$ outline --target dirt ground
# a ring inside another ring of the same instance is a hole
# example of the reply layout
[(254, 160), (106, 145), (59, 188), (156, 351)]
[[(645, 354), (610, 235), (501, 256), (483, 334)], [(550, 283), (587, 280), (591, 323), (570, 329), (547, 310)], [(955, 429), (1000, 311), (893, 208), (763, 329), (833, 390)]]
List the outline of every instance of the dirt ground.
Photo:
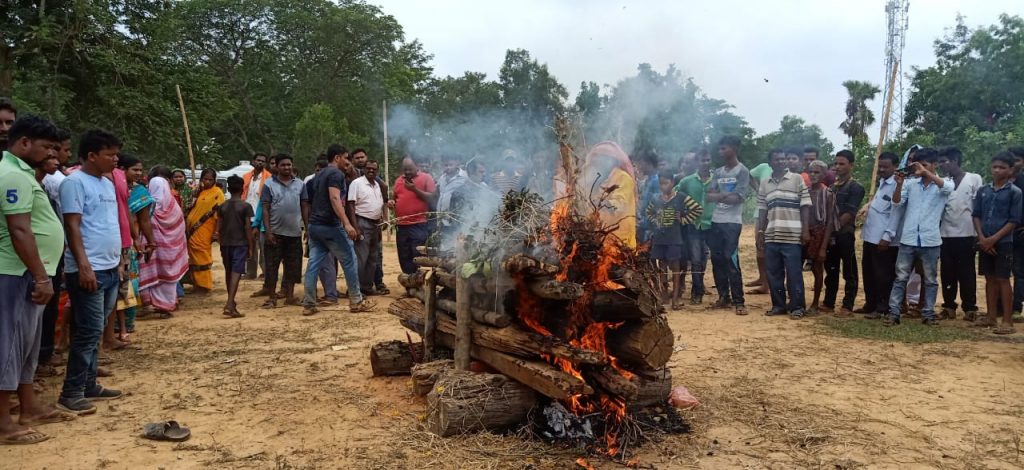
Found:
[[(240, 294), (245, 319), (229, 320), (220, 315), (226, 293), (218, 277), (219, 286), (210, 297), (186, 297), (182, 311), (173, 320), (140, 322), (134, 340), (141, 349), (109, 353), (115, 375), (102, 383), (129, 393), (122, 400), (100, 403), (98, 413), (67, 424), (40, 427), (55, 438), (36, 446), (0, 447), (0, 468), (98, 469), (292, 468), (576, 468), (578, 453), (511, 436), (485, 434), (441, 439), (419, 430), (426, 402), (410, 394), (408, 377), (371, 378), (368, 348), (377, 341), (406, 338), (406, 332), (385, 309), (394, 296), (380, 299), (376, 313), (349, 314), (344, 307), (303, 318), (297, 306), (263, 311), (249, 294), (260, 286), (255, 282), (244, 282)], [(751, 316), (692, 307), (669, 314), (678, 347), (670, 364), (676, 385), (685, 385), (704, 403), (699, 409), (683, 412), (694, 432), (649, 443), (636, 452), (641, 466), (666, 468), (1024, 468), (1024, 345), (1020, 341), (998, 342), (985, 335), (969, 341), (917, 344), (839, 337), (818, 318), (799, 321), (761, 315), (770, 302), (767, 296), (750, 296)], [(174, 418), (192, 429), (193, 439), (181, 444), (154, 442), (139, 437), (143, 423)], [(393, 244), (384, 248), (388, 285), (396, 288), (397, 263)], [(744, 235), (745, 279), (755, 274), (749, 234)], [(61, 379), (47, 379), (45, 399), (55, 400)], [(618, 468), (622, 465), (593, 456), (587, 460), (597, 468)], [(957, 320), (952, 328), (967, 328)]]

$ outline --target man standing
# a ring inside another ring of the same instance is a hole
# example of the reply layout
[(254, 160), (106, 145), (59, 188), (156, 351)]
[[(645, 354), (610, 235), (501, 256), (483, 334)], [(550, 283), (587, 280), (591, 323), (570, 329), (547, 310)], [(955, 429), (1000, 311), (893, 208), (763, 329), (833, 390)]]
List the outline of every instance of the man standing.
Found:
[[(257, 212), (260, 205), (260, 197), (262, 189), (265, 183), (272, 175), (266, 168), (267, 156), (263, 153), (256, 153), (253, 157), (252, 162), (253, 170), (243, 175), (243, 185), (242, 198)], [(264, 240), (262, 233), (250, 258), (247, 262), (247, 268), (246, 279), (253, 280), (257, 278), (257, 271), (259, 267), (265, 272), (265, 255), (263, 251)]]
[(8, 147), (9, 137), (9, 130), (15, 121), (16, 117), (17, 111), (12, 102), (6, 98), (0, 98), (0, 149), (5, 149)]
[(376, 161), (368, 161), (365, 166), (365, 174), (353, 181), (348, 190), (348, 199), (352, 204), (355, 217), (355, 227), (358, 233), (355, 242), (355, 251), (358, 259), (360, 288), (363, 295), (377, 295), (374, 284), (374, 274), (379, 264), (377, 255), (381, 239), (380, 225), (385, 218), (384, 203), (377, 177), (378, 165)]
[(833, 244), (828, 247), (825, 264), (826, 272), (824, 306), (823, 311), (834, 312), (838, 292), (840, 267), (845, 286), (841, 309), (834, 314), (839, 317), (849, 317), (853, 315), (854, 302), (858, 291), (858, 278), (855, 248), (855, 216), (864, 198), (865, 192), (863, 186), (851, 178), (855, 156), (850, 150), (841, 150), (836, 154), (833, 165), (836, 173), (836, 180), (831, 189), (835, 195), (839, 225), (838, 230), (833, 233)]
[(293, 158), (285, 153), (276, 156), (276, 174), (265, 183), (261, 196), (263, 225), (266, 229), (264, 236), (265, 241), (266, 261), (264, 284), (262, 290), (271, 297), (263, 304), (263, 308), (275, 308), (278, 295), (274, 292), (277, 286), (279, 267), (284, 263), (284, 271), (281, 281), (280, 297), (284, 297), (286, 305), (299, 305), (294, 295), (294, 285), (302, 280), (302, 228), (305, 224), (300, 202), (304, 187), (303, 182), (293, 176)]
[(121, 255), (117, 199), (113, 183), (102, 175), (112, 172), (116, 165), (122, 142), (114, 135), (102, 130), (90, 130), (81, 137), (79, 148), (80, 170), (73, 173), (61, 184), (60, 193), (68, 246), (64, 255), (66, 283), (71, 301), (73, 325), (65, 380), (58, 404), (64, 409), (77, 414), (93, 414), (96, 408), (92, 401), (118, 398), (123, 395), (120, 391), (104, 388), (97, 383), (98, 347), (108, 314), (114, 309), (118, 292)]
[[(658, 157), (653, 151), (642, 151), (635, 159), (640, 175), (637, 182), (639, 197), (638, 211), (645, 211), (651, 201), (661, 193), (659, 182), (658, 169)], [(643, 213), (639, 213), (637, 219), (637, 241), (638, 245), (650, 241), (650, 236), (653, 229), (649, 220)]]
[(889, 298), (895, 277), (896, 262), (899, 248), (898, 234), (902, 220), (904, 206), (894, 204), (893, 199), (896, 182), (894, 175), (900, 157), (891, 152), (884, 152), (879, 156), (878, 169), (878, 187), (870, 204), (866, 209), (866, 215), (861, 234), (862, 242), (862, 271), (864, 278), (865, 304), (857, 313), (864, 313), (868, 319), (877, 319), (887, 314)]
[[(806, 173), (809, 168), (811, 162), (818, 160), (819, 152), (818, 148), (813, 146), (806, 146), (803, 150), (803, 172)], [(836, 176), (833, 171), (830, 170), (825, 173), (825, 177), (823, 181), (826, 186), (830, 186), (835, 182)]]
[(341, 262), (348, 288), (349, 308), (351, 313), (370, 311), (376, 304), (365, 298), (360, 291), (356, 256), (351, 242), (359, 233), (351, 223), (345, 208), (346, 190), (345, 177), (337, 167), (339, 163), (347, 161), (342, 153), (328, 151), (329, 165), (318, 176), (311, 181), (311, 188), (306, 193), (309, 199), (309, 208), (308, 230), (310, 253), (304, 280), (303, 315), (312, 315), (318, 312), (316, 308), (316, 281), (321, 265), (329, 252)]
[(708, 254), (709, 233), (712, 226), (712, 217), (714, 206), (706, 201), (706, 192), (712, 181), (711, 168), (711, 157), (709, 152), (705, 147), (697, 152), (698, 165), (696, 172), (683, 178), (675, 189), (687, 195), (699, 204), (702, 210), (701, 216), (692, 224), (684, 228), (685, 245), (687, 250), (688, 267), (692, 274), (691, 297), (690, 301), (691, 305), (700, 305), (705, 294), (704, 275), (706, 269)]
[[(809, 228), (811, 200), (809, 192), (800, 174), (789, 171), (787, 156), (780, 150), (770, 152), (773, 173), (760, 184), (757, 197), (759, 216), (757, 227), (758, 234), (757, 241), (764, 246), (759, 248), (765, 252), (765, 265), (772, 305), (766, 316), (783, 315), (788, 311), (791, 319), (798, 320), (804, 316), (805, 300), (802, 270), (802, 245), (809, 240)], [(789, 303), (785, 302), (788, 289)]]
[(439, 196), (437, 206), (440, 222), (440, 228), (442, 233), (449, 234), (454, 226), (451, 204), (452, 197), (454, 193), (467, 183), (467, 173), (460, 168), (461, 162), (459, 158), (453, 154), (447, 154), (444, 160), (443, 172), (437, 182)]
[[(956, 320), (956, 293), (960, 291), (960, 306), (964, 312), (964, 318), (974, 321), (975, 315), (978, 311), (978, 276), (974, 264), (976, 258), (974, 224), (971, 213), (974, 207), (974, 197), (985, 184), (978, 173), (967, 173), (960, 165), (964, 157), (957, 147), (948, 147), (939, 151), (939, 170), (948, 178), (953, 178), (953, 191), (946, 203), (946, 209), (942, 214), (942, 224), (938, 231), (942, 238), (942, 247), (939, 252), (942, 282), (942, 313), (938, 318)], [(1012, 241), (1014, 237), (1007, 237), (1006, 242)]]
[(739, 138), (734, 136), (723, 136), (719, 142), (719, 153), (725, 165), (713, 171), (711, 183), (704, 198), (708, 203), (716, 204), (712, 218), (709, 244), (716, 286), (720, 297), (711, 308), (726, 308), (732, 305), (738, 315), (747, 315), (744, 301), (742, 276), (738, 255), (739, 239), (742, 229), (742, 206), (750, 186), (750, 172), (738, 159), (738, 153), (741, 142)]
[[(32, 383), (38, 361), (44, 307), (53, 295), (53, 281), (64, 245), (63, 230), (45, 192), (36, 180), (34, 168), (39, 168), (50, 156), (59, 139), (57, 128), (47, 120), (27, 115), (5, 130), (8, 146), (0, 165), (0, 187), (4, 197), (0, 198), (0, 288), (4, 301), (0, 303), (0, 412), (0, 439), (6, 443), (27, 444), (42, 442), (50, 437), (31, 428), (32, 423), (65, 421), (74, 417), (37, 403)], [(22, 408), (16, 425), (10, 415), (9, 399), (16, 392)]]
[(429, 233), (427, 214), (431, 203), (435, 197), (436, 187), (434, 180), (429, 174), (420, 172), (413, 158), (407, 156), (402, 162), (403, 175), (399, 177), (394, 186), (394, 200), (389, 202), (389, 208), (395, 212), (396, 220), (398, 225), (396, 242), (399, 261), (403, 274), (413, 274), (417, 271), (417, 267), (413, 262), (413, 258), (417, 256), (415, 248), (426, 243)]
[(930, 326), (939, 325), (933, 309), (938, 286), (936, 269), (940, 252), (941, 238), (939, 227), (948, 196), (953, 192), (953, 184), (951, 180), (939, 178), (934, 172), (938, 153), (933, 149), (926, 148), (917, 151), (917, 161), (908, 167), (908, 173), (913, 176), (904, 184), (904, 176), (897, 172), (893, 200), (895, 205), (905, 205), (905, 210), (896, 269), (896, 279), (889, 300), (889, 315), (885, 320), (886, 327), (900, 323), (901, 305), (905, 295), (908, 280), (915, 262), (920, 262), (923, 269), (923, 281), (925, 288), (924, 303), (922, 309), (923, 323)]
[[(1018, 227), (1014, 232), (1013, 246), (1014, 250), (1013, 257), (1013, 314), (1019, 316), (1022, 310), (1022, 304), (1024, 304), (1024, 228)], [(1014, 156), (1014, 163), (1013, 170), (1014, 176), (1012, 180), (1015, 186), (1024, 191), (1024, 147), (1013, 147), (1007, 150)], [(1022, 213), (1022, 220), (1024, 220), (1024, 213)]]

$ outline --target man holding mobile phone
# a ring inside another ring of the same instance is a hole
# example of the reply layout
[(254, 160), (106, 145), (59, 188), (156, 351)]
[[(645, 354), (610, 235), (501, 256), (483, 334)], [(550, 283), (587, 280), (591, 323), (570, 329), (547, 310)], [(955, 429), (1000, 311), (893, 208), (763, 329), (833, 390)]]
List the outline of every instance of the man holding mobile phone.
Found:
[(430, 232), (428, 221), (428, 213), (435, 198), (436, 186), (434, 180), (428, 173), (420, 172), (412, 157), (406, 157), (402, 163), (403, 175), (399, 178), (394, 187), (394, 199), (388, 203), (388, 207), (395, 212), (398, 227), (396, 243), (400, 265), (403, 273), (412, 274), (418, 270), (412, 259), (416, 256), (415, 247), (425, 244)]

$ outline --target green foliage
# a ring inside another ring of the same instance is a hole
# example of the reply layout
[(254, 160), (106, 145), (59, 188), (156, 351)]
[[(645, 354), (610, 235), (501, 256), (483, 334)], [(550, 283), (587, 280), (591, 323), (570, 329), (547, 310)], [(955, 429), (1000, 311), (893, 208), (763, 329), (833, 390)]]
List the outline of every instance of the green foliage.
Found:
[(911, 128), (906, 143), (929, 141), (931, 145), (958, 145), (965, 154), (965, 168), (984, 174), (989, 158), (998, 151), (1012, 145), (1020, 145), (1024, 136), (1024, 59), (1024, 18), (1003, 14), (997, 24), (972, 30), (965, 25), (962, 17), (958, 17), (955, 27), (946, 36), (935, 41), (936, 65), (913, 71), (912, 92), (905, 111), (905, 124)]
[(838, 127), (853, 141), (858, 138), (866, 138), (865, 129), (875, 122), (874, 114), (866, 102), (874, 99), (881, 90), (878, 86), (867, 82), (853, 80), (843, 81), (842, 85), (847, 89), (848, 97), (845, 110), (846, 118)]

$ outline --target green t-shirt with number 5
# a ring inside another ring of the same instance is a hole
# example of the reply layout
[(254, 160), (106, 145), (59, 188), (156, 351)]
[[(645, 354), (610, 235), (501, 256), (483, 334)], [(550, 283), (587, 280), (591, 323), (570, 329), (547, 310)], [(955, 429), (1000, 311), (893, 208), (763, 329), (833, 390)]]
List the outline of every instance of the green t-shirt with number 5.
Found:
[(34, 235), (39, 255), (49, 276), (54, 276), (64, 248), (64, 234), (63, 227), (56, 215), (44, 190), (35, 179), (35, 170), (15, 155), (5, 151), (0, 164), (0, 228), (0, 275), (23, 276), (27, 268), (14, 250), (7, 223), (7, 216), (31, 213), (31, 228)]

